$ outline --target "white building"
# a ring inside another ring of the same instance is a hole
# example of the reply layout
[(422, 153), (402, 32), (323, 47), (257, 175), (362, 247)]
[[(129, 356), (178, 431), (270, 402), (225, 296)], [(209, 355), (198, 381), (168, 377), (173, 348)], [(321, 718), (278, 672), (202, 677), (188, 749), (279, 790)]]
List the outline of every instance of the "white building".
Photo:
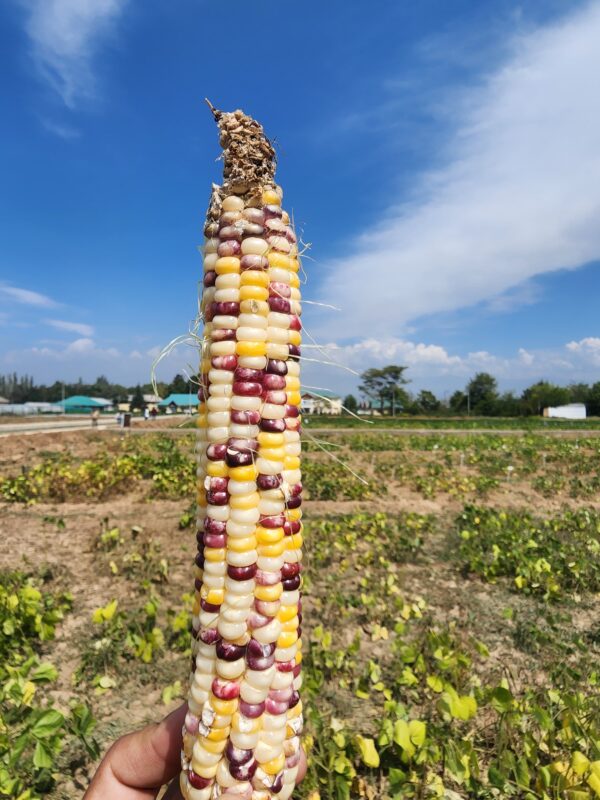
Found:
[(313, 391), (307, 390), (302, 392), (301, 399), (301, 414), (321, 414), (338, 415), (342, 413), (342, 403), (341, 398), (333, 393), (326, 390)]
[(543, 413), (544, 417), (550, 418), (574, 420), (581, 420), (586, 419), (586, 406), (582, 403), (573, 403), (561, 406), (545, 408)]

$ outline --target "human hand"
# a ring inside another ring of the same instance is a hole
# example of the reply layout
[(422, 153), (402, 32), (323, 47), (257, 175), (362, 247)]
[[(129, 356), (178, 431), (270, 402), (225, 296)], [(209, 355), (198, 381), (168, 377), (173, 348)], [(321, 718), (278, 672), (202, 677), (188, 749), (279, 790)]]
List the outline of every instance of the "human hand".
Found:
[[(163, 800), (183, 800), (179, 787), (181, 733), (188, 704), (183, 704), (159, 723), (122, 737), (113, 744), (102, 760), (83, 799), (86, 800), (155, 800), (162, 786), (171, 782)], [(301, 782), (306, 772), (306, 758), (302, 752), (297, 781)]]

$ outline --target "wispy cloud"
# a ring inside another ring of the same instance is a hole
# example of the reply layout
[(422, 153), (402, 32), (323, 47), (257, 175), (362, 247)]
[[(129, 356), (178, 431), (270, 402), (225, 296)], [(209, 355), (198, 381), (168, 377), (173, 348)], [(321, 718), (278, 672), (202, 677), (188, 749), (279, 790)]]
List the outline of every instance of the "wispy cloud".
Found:
[(600, 162), (597, 143), (600, 138), (600, 114), (595, 77), (600, 69), (600, 3), (595, 2), (559, 21), (513, 40), (510, 57), (480, 87), (467, 89), (458, 103), (452, 142), (444, 149), (445, 165), (421, 177), (409, 202), (389, 208), (383, 220), (357, 238), (340, 258), (322, 266), (326, 277), (321, 293), (344, 310), (318, 329), (319, 338), (353, 338), (358, 330), (374, 337), (401, 333), (407, 322), (425, 315), (456, 310), (503, 295), (534, 276), (560, 269), (573, 269), (600, 258)]
[(88, 324), (54, 319), (45, 319), (44, 323), (57, 329), (76, 333), (83, 337), (91, 337), (94, 333), (94, 328)]
[(59, 305), (49, 297), (40, 293), (30, 290), (4, 284), (0, 284), (0, 299), (3, 296), (15, 302), (27, 305), (46, 308), (53, 308)]
[(68, 141), (71, 141), (80, 137), (81, 135), (81, 131), (69, 125), (57, 123), (49, 119), (43, 118), (41, 121), (44, 128), (50, 133)]
[(33, 60), (39, 73), (60, 96), (67, 107), (74, 108), (79, 100), (93, 97), (96, 92), (96, 82), (93, 67), (93, 61), (102, 42), (113, 30), (126, 5), (129, 0), (21, 0), (27, 11), (26, 31), (30, 40)]

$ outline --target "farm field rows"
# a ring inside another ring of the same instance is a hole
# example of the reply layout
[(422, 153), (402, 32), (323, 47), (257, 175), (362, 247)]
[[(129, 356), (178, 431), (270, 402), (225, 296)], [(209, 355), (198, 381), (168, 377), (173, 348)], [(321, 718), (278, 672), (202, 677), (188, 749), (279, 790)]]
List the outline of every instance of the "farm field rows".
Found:
[[(600, 439), (590, 436), (554, 437), (539, 429), (518, 437), (497, 433), (404, 434), (357, 430), (306, 435), (304, 450), (306, 545), (303, 622), (304, 680), (309, 774), (296, 797), (329, 800), (348, 798), (592, 798), (600, 796), (600, 709), (597, 666), (600, 653)], [(0, 796), (70, 798), (80, 795), (100, 751), (119, 734), (165, 713), (185, 693), (192, 561), (195, 552), (193, 435), (164, 431), (136, 437), (84, 431), (4, 440), (0, 454), (0, 526), (5, 544), (0, 559)]]

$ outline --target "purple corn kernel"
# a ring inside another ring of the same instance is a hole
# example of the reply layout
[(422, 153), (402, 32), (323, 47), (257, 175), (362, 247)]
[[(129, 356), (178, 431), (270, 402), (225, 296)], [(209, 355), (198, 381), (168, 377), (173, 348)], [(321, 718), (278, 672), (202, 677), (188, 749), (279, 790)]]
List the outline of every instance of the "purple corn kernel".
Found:
[(214, 303), (211, 305), (215, 306), (215, 315), (235, 316), (239, 315), (240, 311), (240, 305), (236, 302), (230, 301), (228, 302), (224, 302)]
[(211, 645), (219, 642), (221, 638), (216, 628), (207, 628), (200, 631), (199, 638), (203, 643)]
[(237, 424), (258, 425), (261, 420), (260, 412), (256, 410), (244, 411), (233, 409), (230, 414), (231, 421)]
[(270, 419), (264, 418), (260, 421), (259, 426), (261, 430), (266, 432), (281, 433), (286, 430), (286, 425), (284, 419)]
[(267, 528), (272, 528), (283, 527), (286, 520), (283, 514), (279, 515), (261, 516), (260, 521), (260, 525)]
[(252, 397), (260, 397), (262, 393), (262, 386), (260, 382), (256, 381), (235, 381), (233, 384), (233, 395)]
[(236, 332), (234, 329), (218, 328), (214, 328), (211, 335), (213, 341), (230, 341), (236, 339)]
[(290, 302), (286, 299), (274, 296), (268, 297), (268, 304), (271, 311), (279, 313), (285, 313), (289, 314), (291, 309)]
[(245, 646), (236, 645), (232, 643), (221, 640), (217, 643), (216, 653), (218, 658), (228, 662), (237, 660), (244, 657), (246, 650)]
[(269, 692), (268, 697), (274, 701), (284, 703), (289, 706), (289, 702), (291, 698), (293, 691), (291, 687), (287, 687), (280, 689), (271, 689)]
[(246, 750), (235, 747), (230, 741), (228, 741), (225, 750), (225, 755), (229, 762), (240, 765), (244, 764), (251, 760), (253, 756), (253, 750)]
[(203, 569), (205, 561), (203, 553), (198, 552), (195, 558), (195, 564), (198, 568)]
[(266, 372), (269, 374), (273, 374), (281, 376), (285, 376), (288, 372), (287, 365), (285, 361), (278, 359), (270, 359), (267, 363)]
[(281, 297), (287, 299), (289, 299), (291, 295), (291, 289), (289, 285), (285, 283), (281, 282), (270, 282), (268, 287), (269, 291), (269, 295), (275, 297)]
[(237, 698), (240, 693), (240, 684), (236, 681), (231, 681), (215, 678), (212, 683), (211, 690), (215, 696), (222, 700), (231, 700)]
[(299, 346), (291, 344), (287, 347), (289, 347), (289, 356), (294, 360), (296, 360), (300, 358), (301, 354), (301, 350)]
[(239, 567), (228, 565), (227, 572), (228, 576), (234, 580), (241, 581), (252, 579), (255, 575), (257, 571), (257, 566), (254, 564), (246, 566)]
[(194, 587), (196, 591), (200, 591), (203, 584), (202, 585), (202, 580), (198, 578), (197, 577), (194, 581)]
[(298, 691), (294, 690), (293, 689), (289, 702), (289, 707), (290, 709), (296, 706), (300, 700), (300, 696)]
[(283, 525), (285, 535), (291, 535), (299, 532), (301, 528), (301, 523), (297, 520), (289, 521), (291, 520), (286, 520)]
[(215, 491), (209, 490), (206, 492), (206, 496), (207, 502), (211, 505), (222, 506), (228, 504), (229, 496), (227, 492), (219, 491)]
[(267, 391), (262, 393), (262, 397), (264, 402), (276, 405), (285, 405), (287, 401), (287, 392), (278, 390), (276, 391)]
[(300, 570), (300, 566), (298, 562), (293, 563), (285, 562), (281, 569), (281, 574), (283, 579), (289, 579), (299, 574)]
[(210, 613), (218, 613), (220, 610), (220, 605), (207, 602), (204, 598), (201, 598), (200, 604), (203, 611)]
[(301, 584), (301, 577), (302, 576), (298, 575), (291, 578), (282, 581), (283, 587), (285, 591), (293, 591), (299, 588)]
[(293, 659), (289, 661), (276, 661), (276, 669), (281, 672), (292, 672), (295, 667), (295, 660)]
[(265, 702), (265, 710), (270, 714), (275, 715), (279, 715), (285, 713), (288, 709), (288, 702), (277, 702), (273, 700), (268, 697)]
[(257, 475), (257, 485), (258, 489), (263, 490), (270, 490), (278, 488), (282, 485), (283, 479), (281, 474), (270, 475), (262, 474)]
[(281, 218), (283, 213), (280, 206), (270, 204), (263, 206), (263, 211), (265, 220), (276, 218)]
[(252, 656), (264, 658), (272, 656), (274, 654), (276, 647), (275, 643), (262, 644), (255, 639), (251, 638), (247, 646), (247, 653)]
[(242, 715), (250, 719), (254, 719), (260, 717), (264, 713), (265, 709), (265, 702), (260, 703), (256, 704), (251, 704), (247, 702), (240, 698), (239, 705), (239, 710)]
[(229, 770), (232, 777), (239, 781), (247, 781), (251, 780), (255, 773), (259, 763), (254, 759), (253, 759), (241, 765), (230, 762), (229, 766)]
[(210, 517), (206, 517), (204, 521), (204, 532), (218, 535), (226, 533), (226, 522), (214, 519)]
[(265, 616), (255, 611), (250, 613), (248, 620), (248, 624), (249, 628), (253, 629), (257, 629), (266, 625), (272, 621), (272, 617)]
[(290, 324), (289, 326), (290, 330), (294, 330), (299, 331), (302, 329), (302, 324), (299, 317), (296, 315), (290, 315)]
[(205, 533), (203, 542), (206, 547), (215, 548), (221, 549), (225, 547), (227, 542), (227, 538), (226, 534), (217, 534)]
[(225, 257), (238, 256), (241, 252), (241, 247), (240, 242), (235, 239), (228, 239), (220, 243), (217, 249), (217, 253), (219, 257)]
[(280, 582), (281, 576), (279, 572), (268, 572), (261, 570), (257, 569), (255, 577), (257, 584), (265, 586), (274, 585)]
[(300, 675), (301, 671), (301, 664), (295, 664), (293, 670), (293, 674), (295, 679), (296, 678)]
[(287, 502), (287, 509), (295, 509), (300, 507), (302, 503), (302, 499), (301, 495), (297, 495), (289, 498)]
[(293, 497), (294, 496), (300, 495), (303, 489), (303, 486), (301, 482), (298, 482), (290, 487), (290, 493)]
[(216, 278), (217, 276), (216, 271), (212, 270), (205, 273), (203, 279), (203, 283), (204, 287), (210, 287), (215, 285)]
[(246, 655), (246, 662), (249, 668), (256, 671), (262, 671), (267, 669), (273, 666), (275, 660), (273, 656), (262, 658)]
[(265, 373), (264, 370), (258, 370), (242, 367), (238, 367), (234, 373), (234, 380), (243, 382), (250, 381), (261, 382)]
[(236, 369), (237, 363), (237, 356), (229, 354), (231, 355), (220, 356), (216, 356), (211, 358), (211, 366), (215, 369), (221, 370), (232, 371)]
[(295, 418), (299, 417), (300, 413), (298, 406), (291, 404), (287, 404), (285, 408), (286, 418)]
[(206, 454), (208, 459), (212, 461), (217, 461), (224, 460), (226, 455), (227, 450), (227, 446), (224, 444), (210, 444), (207, 448)]
[(226, 462), (229, 467), (247, 466), (253, 463), (254, 460), (253, 453), (249, 451), (243, 452), (231, 449), (228, 449), (227, 453)]
[(188, 773), (188, 779), (191, 786), (195, 789), (203, 789), (209, 787), (213, 783), (213, 779), (205, 778), (199, 775), (190, 769)]
[(283, 783), (284, 773), (280, 772), (275, 778), (271, 787), (270, 788), (271, 793), (274, 795), (278, 794), (283, 788)]
[(263, 389), (268, 390), (280, 390), (285, 389), (286, 383), (285, 377), (280, 375), (270, 374), (266, 374), (263, 378), (262, 383)]

